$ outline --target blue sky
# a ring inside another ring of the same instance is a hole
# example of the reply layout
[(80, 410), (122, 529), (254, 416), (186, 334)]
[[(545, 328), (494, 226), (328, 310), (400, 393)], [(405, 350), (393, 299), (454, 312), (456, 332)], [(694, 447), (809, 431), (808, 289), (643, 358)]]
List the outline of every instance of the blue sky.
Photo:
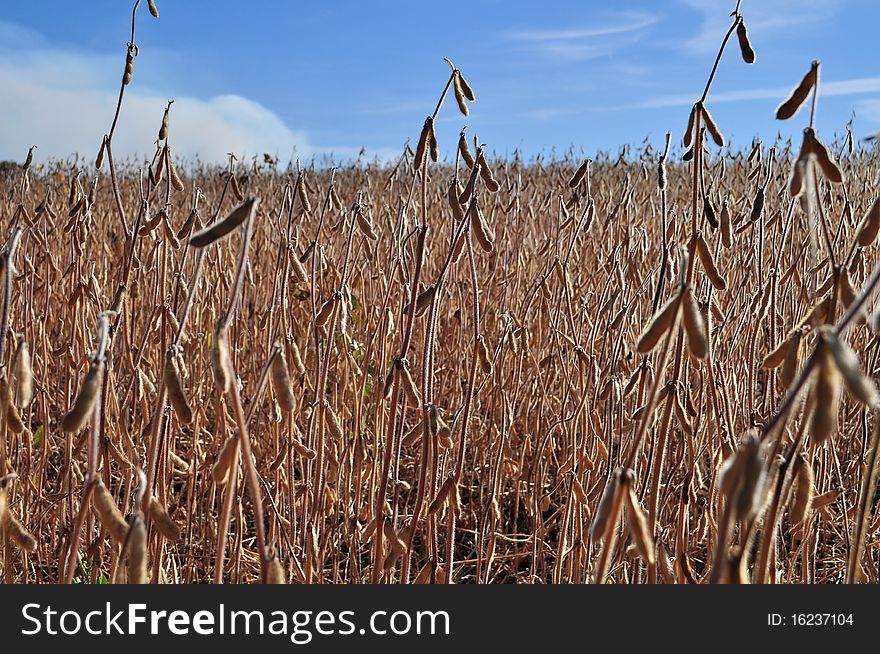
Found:
[[(406, 1), (249, 2), (221, 0), (158, 0), (159, 21), (148, 15), (144, 0), (137, 21), (140, 52), (115, 143), (117, 152), (144, 153), (150, 149), (166, 100), (172, 98), (172, 145), (179, 154), (217, 161), (230, 149), (245, 155), (268, 151), (286, 162), (291, 156), (353, 158), (363, 146), (370, 157), (389, 158), (418, 133), (425, 115), (430, 113), (449, 72), (441, 57), (448, 56), (460, 67), (478, 95), (469, 119), (459, 115), (453, 101), (445, 106), (437, 127), (441, 151), (451, 152), (462, 125), (501, 156), (519, 149), (528, 157), (573, 149), (580, 155), (649, 139), (659, 147), (668, 128), (679, 139), (691, 104), (699, 96), (735, 2), (730, 0), (535, 1), (505, 0), (429, 3)], [(880, 7), (876, 0), (743, 0), (742, 8), (758, 58), (753, 66), (742, 63), (734, 42), (722, 62), (708, 106), (731, 143), (745, 148), (756, 134), (766, 139), (800, 132), (805, 116), (781, 124), (773, 119), (774, 110), (817, 57), (823, 61), (818, 128), (828, 141), (856, 111), (855, 133), (860, 136), (880, 130), (880, 65), (874, 50)], [(40, 159), (79, 151), (91, 159), (110, 123), (128, 35), (130, 3), (121, 0), (5, 2), (0, 15), (0, 87), (5, 95), (0, 111), (0, 158), (21, 159), (31, 143), (38, 143)]]

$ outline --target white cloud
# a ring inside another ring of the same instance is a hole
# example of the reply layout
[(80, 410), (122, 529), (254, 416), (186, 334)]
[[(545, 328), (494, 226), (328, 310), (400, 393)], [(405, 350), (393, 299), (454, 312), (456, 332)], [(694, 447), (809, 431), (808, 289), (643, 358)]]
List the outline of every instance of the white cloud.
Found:
[(582, 61), (606, 55), (637, 37), (638, 33), (658, 22), (659, 18), (651, 14), (636, 12), (624, 12), (609, 15), (605, 23), (581, 27), (543, 30), (513, 31), (504, 35), (509, 39), (522, 42), (532, 49), (557, 59), (572, 61)]
[[(775, 88), (764, 88), (746, 89), (724, 92), (719, 92), (710, 94), (707, 106), (724, 103), (771, 99), (776, 100), (780, 103), (786, 99), (792, 90), (792, 87), (779, 87)], [(836, 81), (822, 81), (820, 88), (820, 97), (846, 96), (880, 92), (880, 77), (870, 77)], [(676, 94), (655, 96), (629, 106), (626, 108), (660, 108), (664, 107), (691, 106), (697, 98), (692, 94)]]
[[(121, 57), (63, 50), (51, 47), (42, 36), (25, 28), (0, 21), (0, 88), (4, 89), (4, 100), (0, 105), (0, 121), (5, 135), (0, 144), (0, 159), (21, 160), (31, 144), (40, 146), (35, 154), (40, 160), (50, 157), (63, 158), (76, 151), (89, 159), (96, 155), (102, 136), (109, 128), (116, 105), (122, 65)], [(250, 155), (266, 152), (286, 158), (296, 146), (298, 156), (317, 154), (320, 150), (309, 145), (304, 134), (291, 129), (272, 111), (255, 101), (238, 95), (219, 95), (206, 99), (184, 96), (175, 97), (171, 115), (171, 145), (177, 156), (198, 157), (204, 161), (223, 161), (227, 152)], [(113, 145), (115, 158), (151, 154), (168, 94), (138, 85), (138, 63), (136, 59), (134, 81), (127, 89)]]
[(880, 125), (880, 98), (875, 97), (873, 98), (865, 99), (855, 104), (854, 109), (856, 116), (864, 121), (863, 128), (877, 133), (877, 126)]
[(635, 31), (649, 26), (657, 22), (658, 18), (652, 15), (637, 13), (628, 13), (620, 15), (617, 23), (594, 27), (539, 31), (528, 31), (514, 32), (509, 35), (513, 39), (528, 41), (554, 41), (584, 39)]
[(522, 114), (525, 118), (531, 121), (549, 121), (577, 114), (578, 110), (571, 108), (539, 108), (537, 109), (527, 111)]
[[(751, 38), (760, 56), (760, 45), (762, 37), (805, 25), (820, 24), (830, 18), (836, 10), (840, 0), (761, 0), (744, 2), (741, 11), (745, 19)], [(730, 14), (735, 3), (731, 0), (679, 0), (685, 5), (702, 14), (702, 23), (697, 35), (685, 42), (685, 47), (693, 54), (703, 54), (716, 52), (731, 22)]]

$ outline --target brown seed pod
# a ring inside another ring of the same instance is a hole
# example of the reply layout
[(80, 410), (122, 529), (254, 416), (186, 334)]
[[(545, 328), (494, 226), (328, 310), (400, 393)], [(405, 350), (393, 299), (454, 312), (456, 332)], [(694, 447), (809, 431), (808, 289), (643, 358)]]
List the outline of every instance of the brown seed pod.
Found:
[(721, 242), (724, 248), (729, 249), (732, 245), (732, 240), (733, 234), (731, 217), (727, 200), (725, 199), (722, 205), (720, 216)]
[(417, 424), (412, 427), (404, 436), (401, 442), (402, 447), (407, 448), (414, 446), (421, 440), (424, 430), (424, 424), (421, 419)]
[(449, 477), (441, 486), (434, 499), (430, 504), (428, 510), (428, 515), (433, 515), (439, 512), (446, 503), (446, 501), (452, 492), (455, 482), (454, 477)]
[(755, 515), (760, 507), (765, 476), (765, 470), (763, 461), (760, 455), (760, 438), (756, 432), (750, 431), (737, 451), (737, 455), (743, 458), (742, 468), (741, 483), (735, 506), (735, 515), (737, 520), (741, 522), (751, 520)]
[(466, 234), (464, 230), (459, 233), (459, 234), (453, 246), (452, 263), (458, 263), (464, 251), (464, 246), (466, 242)]
[(162, 535), (170, 542), (177, 542), (180, 538), (180, 530), (178, 526), (172, 519), (165, 509), (155, 497), (151, 497), (149, 508), (152, 521)]
[(288, 247), (288, 258), (293, 276), (297, 283), (305, 283), (309, 281), (309, 275), (300, 259), (296, 254), (292, 246)]
[(171, 183), (174, 189), (180, 192), (185, 190), (185, 186), (176, 169), (171, 155), (170, 150), (166, 149), (166, 155), (168, 159), (167, 166)]
[(452, 433), (450, 425), (442, 418), (437, 407), (433, 404), (428, 412), (432, 423), (432, 429), (440, 442), (448, 442), (451, 448), (452, 440)]
[(167, 211), (163, 208), (154, 215), (149, 221), (145, 222), (137, 233), (142, 236), (147, 236), (154, 230), (161, 225), (167, 216)]
[(283, 585), (287, 583), (285, 571), (277, 556), (273, 552), (269, 558), (267, 566), (267, 583), (273, 585)]
[(9, 476), (0, 477), (0, 532), (5, 522), (8, 507), (7, 490), (7, 484), (9, 480)]
[(725, 290), (727, 285), (725, 280), (718, 270), (716, 266), (708, 245), (702, 235), (698, 233), (696, 236), (696, 250), (710, 283), (714, 286), (716, 290)]
[(244, 196), (242, 192), (238, 181), (235, 175), (231, 172), (229, 173), (230, 183), (230, 189), (236, 202), (241, 202), (244, 200)]
[(479, 173), (480, 164), (477, 162), (472, 169), (469, 177), (464, 189), (459, 197), (459, 203), (463, 205), (469, 201), (474, 192), (476, 183)]
[(636, 346), (636, 351), (643, 354), (647, 354), (653, 350), (659, 342), (662, 336), (672, 329), (678, 315), (678, 310), (681, 305), (681, 294), (676, 294), (661, 307), (655, 315), (649, 322), (647, 326), (638, 339)]
[(873, 244), (880, 232), (880, 196), (873, 203), (865, 215), (861, 224), (857, 239), (858, 243), (861, 247), (867, 247)]
[(475, 200), (471, 205), (469, 213), (470, 217), (470, 225), (475, 239), (482, 250), (487, 253), (491, 253), (494, 249), (494, 237), (486, 225), (482, 214)]
[(631, 483), (626, 483), (626, 489), (623, 494), (627, 505), (627, 521), (630, 533), (637, 550), (644, 561), (651, 565), (655, 562), (655, 545), (652, 533), (648, 523), (647, 517), (638, 500), (632, 487)]
[(569, 181), (567, 185), (571, 188), (576, 188), (581, 182), (584, 178), (588, 170), (591, 159), (585, 159), (583, 163), (579, 167)]
[(460, 136), (458, 144), (458, 150), (462, 159), (469, 168), (473, 169), (475, 164), (475, 160), (471, 152), (466, 138), (465, 137), (465, 131), (464, 129), (460, 132)]
[(238, 453), (238, 443), (239, 441), (237, 433), (229, 437), (222, 446), (212, 467), (212, 476), (216, 484), (225, 483), (228, 473), (236, 458)]
[(29, 552), (35, 551), (38, 545), (37, 541), (34, 537), (12, 512), (7, 508), (5, 515), (5, 525), (10, 538), (23, 549)]
[(100, 170), (103, 165), (106, 148), (106, 137), (102, 141), (98, 154), (95, 161), (95, 169)]
[(439, 159), (439, 153), (438, 144), (435, 132), (433, 128), (433, 122), (432, 124), (428, 143), (429, 149), (429, 153), (432, 161), (436, 163)]
[(806, 99), (816, 82), (818, 76), (819, 60), (812, 61), (810, 70), (806, 74), (787, 100), (783, 104), (779, 106), (776, 112), (776, 118), (780, 120), (785, 120), (790, 118), (795, 115)]
[(464, 217), (463, 209), (458, 199), (462, 191), (458, 184), (457, 179), (453, 179), (450, 184), (447, 195), (447, 199), (451, 209), (454, 218), (456, 222), (462, 221)]
[[(686, 130), (682, 140), (683, 146), (686, 148), (690, 148), (692, 143), (697, 107), (696, 103), (692, 108), (690, 112)], [(686, 162), (690, 158), (685, 158)], [(692, 150), (690, 150), (691, 154)]]
[(466, 99), (471, 102), (475, 102), (476, 98), (472, 88), (467, 81), (463, 76), (459, 70), (458, 74), (460, 81), (463, 94)]
[(612, 472), (603, 492), (602, 496), (594, 514), (590, 527), (590, 537), (592, 541), (597, 542), (602, 538), (610, 525), (618, 519), (624, 488), (621, 482), (623, 474), (623, 468), (618, 468)]
[(817, 495), (813, 498), (813, 508), (818, 509), (829, 505), (837, 500), (841, 493), (841, 489), (833, 489), (824, 493)]
[(417, 387), (412, 377), (408, 366), (401, 363), (399, 363), (395, 366), (397, 371), (398, 376), (406, 394), (410, 404), (416, 407), (422, 405), (421, 404)]
[(454, 93), (459, 109), (464, 116), (469, 116), (469, 111), (461, 82), (461, 78), (460, 73), (456, 70), (453, 74), (453, 79)]
[(288, 338), (288, 353), (290, 356), (290, 362), (297, 374), (301, 375), (305, 374), (306, 370), (301, 354), (300, 350), (295, 340)]
[(745, 63), (749, 64), (753, 64), (756, 59), (755, 53), (751, 45), (748, 37), (747, 30), (744, 20), (740, 19), (738, 22), (736, 32), (742, 57)]
[(13, 375), (16, 381), (15, 400), (15, 404), (22, 408), (27, 408), (30, 404), (33, 397), (33, 374), (30, 354), (28, 344), (22, 335), (17, 336), (17, 344), (13, 359), (12, 367)]
[[(306, 213), (310, 213), (312, 210), (312, 206), (310, 201), (305, 179), (305, 173), (304, 171), (298, 176), (297, 183), (297, 194), (300, 200), (302, 208)], [(331, 188), (331, 199), (334, 197), (335, 189)]]
[(687, 336), (687, 342), (688, 348), (692, 355), (698, 359), (704, 359), (708, 354), (708, 344), (706, 337), (705, 324), (699, 307), (693, 295), (691, 288), (687, 287), (683, 295), (682, 317), (683, 323)]
[(168, 391), (168, 399), (178, 419), (181, 424), (191, 424), (193, 417), (193, 412), (187, 400), (183, 387), (176, 359), (176, 354), (170, 351), (166, 355), (164, 374), (164, 379), (166, 387)]
[(123, 85), (129, 85), (133, 78), (134, 46), (129, 45), (126, 56), (126, 60), (122, 82)]
[(831, 327), (822, 327), (820, 331), (820, 336), (823, 340), (825, 346), (830, 353), (847, 389), (851, 395), (872, 410), (876, 409), (880, 401), (880, 395), (874, 382), (862, 372), (858, 357), (852, 349), (838, 338)]
[(795, 490), (792, 503), (789, 510), (789, 514), (792, 525), (799, 525), (803, 523), (811, 508), (813, 496), (815, 492), (814, 483), (814, 476), (812, 467), (802, 454), (799, 454), (793, 463), (794, 469), (792, 474), (795, 478)]
[(674, 569), (673, 562), (669, 555), (667, 550), (662, 542), (657, 542), (657, 566), (664, 584), (676, 584), (678, 579)]
[(180, 250), (180, 241), (177, 240), (177, 236), (171, 226), (171, 222), (168, 217), (167, 212), (162, 219), (162, 233), (165, 237), (165, 239), (171, 247), (172, 250)]
[(95, 486), (92, 496), (92, 504), (96, 511), (100, 517), (101, 523), (107, 531), (120, 546), (124, 543), (129, 531), (129, 526), (123, 515), (119, 510), (111, 494), (102, 481), (98, 480)]
[(803, 324), (808, 324), (815, 327), (824, 324), (826, 318), (828, 314), (828, 309), (832, 298), (830, 293), (829, 293), (817, 302), (810, 310), (807, 315), (802, 321)]
[(226, 393), (234, 375), (234, 370), (229, 352), (228, 337), (228, 332), (219, 322), (215, 330), (210, 352), (211, 367), (215, 383), (222, 393)]
[(382, 392), (383, 390), (383, 399), (387, 400), (390, 398), (392, 391), (394, 382), (397, 378), (397, 364), (392, 364), (387, 372), (383, 381)]
[(840, 374), (825, 339), (820, 339), (814, 356), (818, 357), (817, 365), (814, 377), (812, 398), (813, 412), (811, 423), (811, 439), (817, 445), (821, 445), (838, 431), (838, 417), (841, 391)]
[(500, 186), (486, 160), (482, 150), (480, 150), (477, 161), (479, 165), (478, 169), (485, 186), (490, 192), (494, 193), (499, 190)]
[(104, 361), (90, 362), (89, 369), (82, 382), (72, 408), (64, 417), (61, 423), (62, 430), (66, 432), (77, 432), (86, 424), (91, 415), (98, 398), (103, 379)]
[(790, 387), (796, 376), (799, 368), (800, 356), (800, 345), (802, 338), (802, 331), (797, 328), (792, 334), (789, 340), (789, 346), (784, 359), (779, 379), (781, 384), (786, 388)]
[(676, 418), (684, 433), (689, 436), (693, 436), (693, 428), (690, 420), (681, 399), (680, 393), (673, 387), (669, 387), (667, 397), (667, 401), (672, 403)]
[(169, 121), (169, 109), (167, 106), (164, 112), (162, 121), (158, 135), (158, 139), (163, 140), (168, 137)]
[(335, 308), (340, 301), (340, 297), (338, 293), (334, 293), (321, 307), (315, 317), (315, 322), (318, 327), (322, 327), (326, 325), (330, 318)]
[(713, 229), (718, 229), (719, 225), (715, 212), (715, 210), (708, 196), (704, 197), (704, 214), (708, 222)]
[(24, 163), (22, 167), (25, 172), (29, 170), (33, 161), (33, 150), (38, 146), (34, 145), (29, 148), (29, 149)]
[(326, 424), (332, 437), (341, 443), (344, 438), (344, 431), (341, 423), (338, 417), (329, 404), (326, 401), (324, 404)]
[(795, 334), (800, 332), (797, 330), (788, 335), (785, 340), (775, 347), (777, 348), (768, 354), (760, 364), (765, 368), (778, 368), (788, 355), (788, 352), (794, 342)]
[(589, 500), (588, 496), (583, 486), (576, 476), (572, 476), (572, 494), (580, 505), (587, 505)]
[(154, 18), (159, 18), (159, 13), (154, 0), (148, 0), (148, 7), (151, 14)]
[(128, 541), (128, 559), (127, 563), (128, 577), (128, 583), (133, 584), (144, 584), (148, 583), (147, 563), (147, 538), (146, 529), (142, 518), (139, 515), (134, 517), (130, 527), (130, 533)]
[(274, 394), (282, 410), (286, 412), (292, 411), (295, 406), (295, 400), (291, 389), (292, 387), (288, 369), (288, 366), (284, 350), (280, 343), (276, 343), (275, 347), (279, 349), (271, 364), (271, 382)]
[(374, 230), (373, 226), (367, 217), (358, 206), (355, 210), (355, 217), (359, 229), (364, 236), (371, 240), (377, 240), (378, 236)]
[(414, 166), (416, 170), (421, 169), (425, 160), (425, 155), (429, 147), (429, 143), (433, 134), (433, 120), (430, 116), (425, 119), (416, 150), (414, 161)]
[(493, 369), (493, 365), (484, 339), (481, 334), (477, 341), (477, 349), (478, 359), (483, 373), (487, 375), (491, 375)]
[(86, 196), (80, 195), (74, 204), (68, 212), (68, 217), (72, 218), (76, 216), (82, 212), (84, 207), (86, 206), (87, 200)]
[(243, 223), (255, 212), (261, 201), (258, 197), (251, 196), (235, 208), (224, 218), (191, 236), (189, 242), (191, 246), (198, 248), (205, 247), (226, 236)]
[(306, 460), (312, 460), (316, 458), (317, 454), (314, 450), (302, 443), (300, 439), (295, 438), (291, 438), (290, 445), (297, 454)]
[[(415, 308), (417, 316), (421, 317), (425, 314), (430, 306), (436, 291), (435, 285), (431, 285), (417, 295)], [(409, 307), (408, 304), (403, 313), (408, 313)]]
[(176, 234), (176, 239), (181, 240), (189, 237), (193, 230), (201, 227), (198, 209), (193, 208), (191, 211), (186, 220)]
[[(843, 307), (847, 310), (857, 300), (857, 293), (851, 282), (849, 271), (844, 267), (840, 273), (838, 280), (840, 301)], [(861, 309), (856, 317), (855, 322), (858, 324), (864, 324), (867, 320), (867, 314), (865, 310)]]
[(811, 138), (813, 142), (811, 148), (817, 163), (828, 181), (834, 184), (839, 184), (843, 182), (843, 177), (842, 172), (836, 163), (833, 159), (825, 145), (812, 133)]
[(718, 128), (717, 125), (706, 107), (701, 104), (700, 106), (704, 123), (712, 138), (718, 147), (723, 147), (725, 143), (723, 135)]
[(765, 192), (763, 187), (760, 187), (757, 191), (753, 202), (750, 215), (750, 219), (753, 223), (758, 221), (761, 217), (765, 201)]

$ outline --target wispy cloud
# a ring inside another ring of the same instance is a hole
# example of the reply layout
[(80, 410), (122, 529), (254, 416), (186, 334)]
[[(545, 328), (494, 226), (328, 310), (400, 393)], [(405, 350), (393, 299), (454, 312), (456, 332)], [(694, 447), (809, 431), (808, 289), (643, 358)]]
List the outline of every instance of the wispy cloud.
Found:
[(531, 121), (548, 121), (572, 115), (578, 114), (579, 110), (572, 108), (563, 108), (540, 108), (523, 112), (522, 116)]
[(427, 96), (417, 99), (410, 98), (397, 100), (385, 98), (374, 103), (364, 105), (357, 110), (358, 114), (369, 116), (379, 116), (391, 114), (421, 114), (430, 109), (436, 104), (436, 99)]
[(652, 15), (636, 13), (620, 14), (617, 22), (600, 26), (557, 30), (511, 32), (508, 36), (514, 39), (526, 41), (552, 41), (577, 40), (593, 38), (636, 31), (642, 29), (658, 22), (658, 18)]
[[(792, 87), (777, 87), (775, 88), (756, 88), (714, 93), (710, 95), (708, 104), (714, 104), (772, 99), (781, 102), (791, 93)], [(880, 76), (836, 81), (822, 81), (821, 96), (827, 97), (857, 95), (880, 92)], [(660, 108), (692, 105), (695, 100), (694, 93), (689, 94), (675, 94), (655, 96), (626, 106), (626, 108)]]
[[(119, 58), (91, 52), (70, 51), (52, 47), (39, 34), (6, 22), (0, 22), (0, 88), (5, 89), (5, 101), (0, 104), (0, 122), (4, 127), (4, 138), (0, 144), (0, 158), (20, 159), (31, 144), (39, 144), (39, 158), (64, 157), (75, 151), (92, 158), (109, 126), (115, 106), (119, 75)], [(222, 161), (228, 151), (252, 154), (266, 152), (286, 155), (295, 147), (300, 155), (314, 154), (303, 133), (293, 131), (273, 112), (258, 102), (238, 95), (225, 94), (207, 98), (177, 96), (172, 111), (172, 141), (176, 154), (188, 157), (198, 157), (204, 161)], [(160, 88), (148, 89), (137, 83), (137, 68), (133, 85), (127, 90), (118, 129), (114, 137), (114, 152), (120, 157), (150, 153), (166, 100), (173, 97)]]
[(610, 53), (624, 44), (629, 43), (647, 28), (658, 22), (659, 18), (651, 14), (635, 12), (626, 12), (606, 15), (601, 23), (579, 27), (570, 27), (559, 29), (510, 31), (504, 35), (508, 39), (521, 42), (531, 49), (557, 59), (579, 61), (596, 58)]
[[(742, 10), (751, 36), (755, 46), (759, 49), (762, 38), (801, 26), (820, 24), (830, 18), (836, 11), (841, 0), (761, 0), (757, 2), (749, 2)], [(731, 0), (680, 0), (681, 3), (702, 14), (702, 21), (698, 33), (684, 44), (688, 51), (694, 54), (704, 54), (716, 51), (722, 38), (730, 24)]]

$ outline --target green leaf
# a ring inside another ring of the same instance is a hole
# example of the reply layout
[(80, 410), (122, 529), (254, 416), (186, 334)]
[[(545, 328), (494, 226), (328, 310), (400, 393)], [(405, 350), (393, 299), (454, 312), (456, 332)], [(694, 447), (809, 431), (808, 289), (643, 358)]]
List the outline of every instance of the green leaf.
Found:
[(44, 437), (45, 430), (43, 425), (39, 425), (36, 429), (33, 434), (33, 440), (32, 440), (34, 448), (39, 448), (42, 446)]

